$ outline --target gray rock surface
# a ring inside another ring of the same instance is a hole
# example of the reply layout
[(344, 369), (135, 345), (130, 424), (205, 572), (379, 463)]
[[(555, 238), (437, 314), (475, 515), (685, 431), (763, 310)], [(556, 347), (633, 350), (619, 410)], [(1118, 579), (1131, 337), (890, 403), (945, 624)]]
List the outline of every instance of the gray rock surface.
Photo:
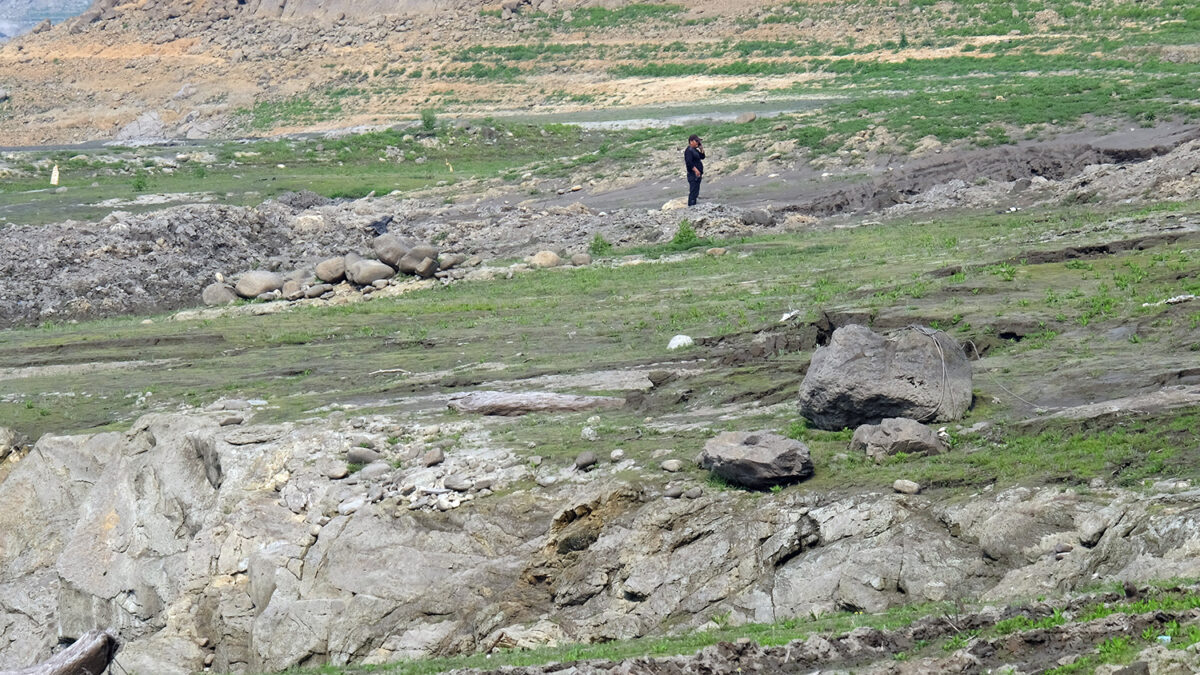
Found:
[[(733, 490), (669, 501), (617, 481), (543, 481), (548, 487), (489, 496), (486, 509), (453, 508), (466, 494), (427, 496), (438, 476), (469, 476), (459, 468), (382, 466), (381, 483), (344, 475), (344, 434), (326, 426), (219, 428), (217, 418), (201, 415), (147, 415), (123, 433), (43, 438), (0, 482), (0, 623), (9, 627), (0, 670), (40, 661), (62, 636), (78, 636), (97, 624), (111, 626), (126, 642), (119, 659), (129, 671), (184, 674), (210, 667), (218, 672), (275, 671), (302, 664), (362, 662), (474, 650), (491, 635), (523, 636), (543, 618), (557, 625), (567, 640), (589, 642), (694, 628), (721, 614), (734, 622), (778, 620), (838, 609), (874, 611), (917, 600), (1025, 598), (1091, 584), (1097, 570), (1112, 579), (1136, 581), (1200, 575), (1200, 510), (1193, 494), (1166, 494), (1150, 500), (1116, 490), (1090, 496), (1055, 487), (1013, 489), (940, 504), (919, 495), (816, 496), (798, 491), (753, 495)], [(529, 479), (528, 462), (509, 456), (488, 461)], [(535, 589), (522, 580), (544, 579)]]
[(723, 432), (708, 441), (697, 459), (697, 464), (732, 483), (753, 489), (762, 489), (798, 482), (813, 475), (813, 466), (809, 450), (803, 442), (767, 432)]
[(972, 401), (971, 366), (960, 346), (944, 332), (927, 329), (905, 329), (889, 339), (859, 325), (848, 325), (835, 330), (828, 344), (816, 350), (800, 389), (799, 412), (817, 428), (832, 430), (876, 423), (885, 418), (909, 418), (921, 421), (944, 421), (960, 419)]
[(876, 425), (866, 424), (859, 426), (855, 431), (850, 443), (850, 450), (863, 453), (878, 462), (890, 456), (902, 453), (921, 456), (942, 454), (950, 449), (938, 435), (936, 430), (913, 420), (902, 418), (886, 418)]
[(532, 412), (574, 412), (590, 410), (621, 408), (624, 404), (624, 399), (615, 397), (573, 395), (542, 392), (518, 393), (491, 391), (478, 391), (454, 398), (447, 404), (454, 410), (479, 414), (508, 416), (526, 414)]

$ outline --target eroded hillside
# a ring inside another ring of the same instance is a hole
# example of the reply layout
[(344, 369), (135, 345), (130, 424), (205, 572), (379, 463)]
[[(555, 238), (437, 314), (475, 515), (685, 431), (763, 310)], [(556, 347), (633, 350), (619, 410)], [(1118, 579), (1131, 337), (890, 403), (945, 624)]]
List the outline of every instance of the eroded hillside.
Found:
[[(1080, 4), (1063, 0), (993, 10), (991, 3), (727, 2), (693, 4), (506, 2), (501, 5), (466, 2), (355, 3), (165, 2), (117, 3), (102, 0), (78, 17), (0, 48), (4, 87), (11, 95), (2, 108), (0, 144), (25, 145), (119, 138), (209, 137), (364, 124), (385, 125), (416, 118), (423, 109), (475, 116), (554, 111), (579, 113), (616, 106), (736, 102), (775, 97), (864, 96), (862, 77), (919, 74), (870, 87), (893, 98), (926, 92), (953, 99), (963, 77), (984, 72), (997, 79), (994, 100), (1021, 106), (1006, 83), (1025, 80), (1021, 73), (1042, 71), (1042, 97), (1057, 98), (1060, 87), (1052, 81), (1069, 75), (1074, 85), (1061, 93), (1077, 97), (1078, 87), (1111, 86), (1128, 69), (1159, 71), (1167, 80), (1156, 85), (1169, 100), (1194, 98), (1172, 88), (1169, 75), (1194, 71), (1199, 54), (1187, 39), (1200, 19), (1183, 3), (1165, 0), (1153, 3), (1108, 2)], [(1028, 122), (1068, 122), (1080, 113), (1062, 109), (1040, 121), (1037, 106), (1024, 105)], [(1131, 94), (1109, 91), (1115, 112)]]

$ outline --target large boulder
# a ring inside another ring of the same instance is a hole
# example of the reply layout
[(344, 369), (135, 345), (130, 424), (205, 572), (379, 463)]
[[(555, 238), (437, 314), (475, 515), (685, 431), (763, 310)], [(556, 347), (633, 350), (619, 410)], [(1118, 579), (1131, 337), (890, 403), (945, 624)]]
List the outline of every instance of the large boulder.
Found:
[(346, 278), (353, 283), (365, 286), (372, 284), (376, 281), (393, 277), (396, 273), (395, 269), (382, 262), (376, 260), (362, 259), (346, 267)]
[(878, 462), (887, 457), (901, 453), (913, 455), (935, 455), (945, 453), (950, 449), (933, 428), (910, 419), (902, 418), (890, 418), (882, 420), (878, 425), (861, 425), (855, 431), (850, 444), (850, 450), (865, 452), (866, 456)]
[(373, 239), (373, 248), (378, 259), (392, 267), (398, 268), (402, 259), (409, 253), (411, 247), (397, 236), (393, 234), (384, 234)]
[(530, 264), (539, 268), (545, 268), (556, 267), (562, 264), (561, 258), (557, 253), (547, 250), (543, 250), (533, 255), (530, 259)]
[(817, 428), (831, 430), (876, 423), (886, 418), (908, 418), (924, 421), (946, 421), (960, 419), (970, 405), (972, 397), (971, 365), (961, 347), (946, 333), (925, 328), (909, 328), (890, 338), (878, 335), (865, 326), (849, 325), (836, 330), (827, 345), (816, 350), (800, 390), (799, 412)]
[(243, 298), (255, 298), (265, 293), (281, 289), (285, 280), (280, 274), (267, 271), (257, 270), (244, 273), (235, 286), (236, 293)]
[(707, 442), (704, 449), (697, 459), (697, 463), (729, 482), (752, 489), (766, 489), (776, 485), (785, 485), (801, 481), (813, 475), (813, 465), (808, 447), (803, 442), (767, 432), (723, 432)]
[(400, 272), (407, 274), (417, 274), (419, 269), (423, 267), (428, 269), (429, 265), (424, 260), (429, 259), (434, 262), (434, 271), (436, 271), (436, 263), (439, 253), (435, 247), (427, 245), (418, 245), (413, 247), (398, 261), (398, 268)]
[(202, 301), (207, 306), (227, 305), (236, 301), (238, 296), (233, 287), (228, 284), (221, 282), (215, 282), (205, 287), (202, 292)]
[(337, 283), (341, 281), (345, 278), (346, 266), (346, 258), (339, 256), (333, 258), (327, 259), (317, 264), (315, 272), (316, 277), (321, 281), (327, 283)]

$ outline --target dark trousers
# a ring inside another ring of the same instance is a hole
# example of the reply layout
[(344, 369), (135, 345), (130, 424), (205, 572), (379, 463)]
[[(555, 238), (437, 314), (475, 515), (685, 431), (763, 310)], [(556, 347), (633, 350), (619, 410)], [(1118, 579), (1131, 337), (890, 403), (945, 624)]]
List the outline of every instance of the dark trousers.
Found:
[(697, 202), (702, 178), (697, 176), (693, 173), (689, 173), (687, 177), (689, 185), (688, 206), (694, 206)]

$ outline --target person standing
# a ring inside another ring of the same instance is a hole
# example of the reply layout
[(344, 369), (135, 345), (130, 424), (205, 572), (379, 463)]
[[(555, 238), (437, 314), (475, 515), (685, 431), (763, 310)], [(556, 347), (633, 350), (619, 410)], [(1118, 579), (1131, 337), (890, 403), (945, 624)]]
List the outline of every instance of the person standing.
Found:
[(684, 151), (684, 159), (689, 187), (688, 206), (694, 206), (697, 202), (704, 169), (702, 161), (705, 157), (701, 138), (693, 133), (689, 138), (687, 147)]

